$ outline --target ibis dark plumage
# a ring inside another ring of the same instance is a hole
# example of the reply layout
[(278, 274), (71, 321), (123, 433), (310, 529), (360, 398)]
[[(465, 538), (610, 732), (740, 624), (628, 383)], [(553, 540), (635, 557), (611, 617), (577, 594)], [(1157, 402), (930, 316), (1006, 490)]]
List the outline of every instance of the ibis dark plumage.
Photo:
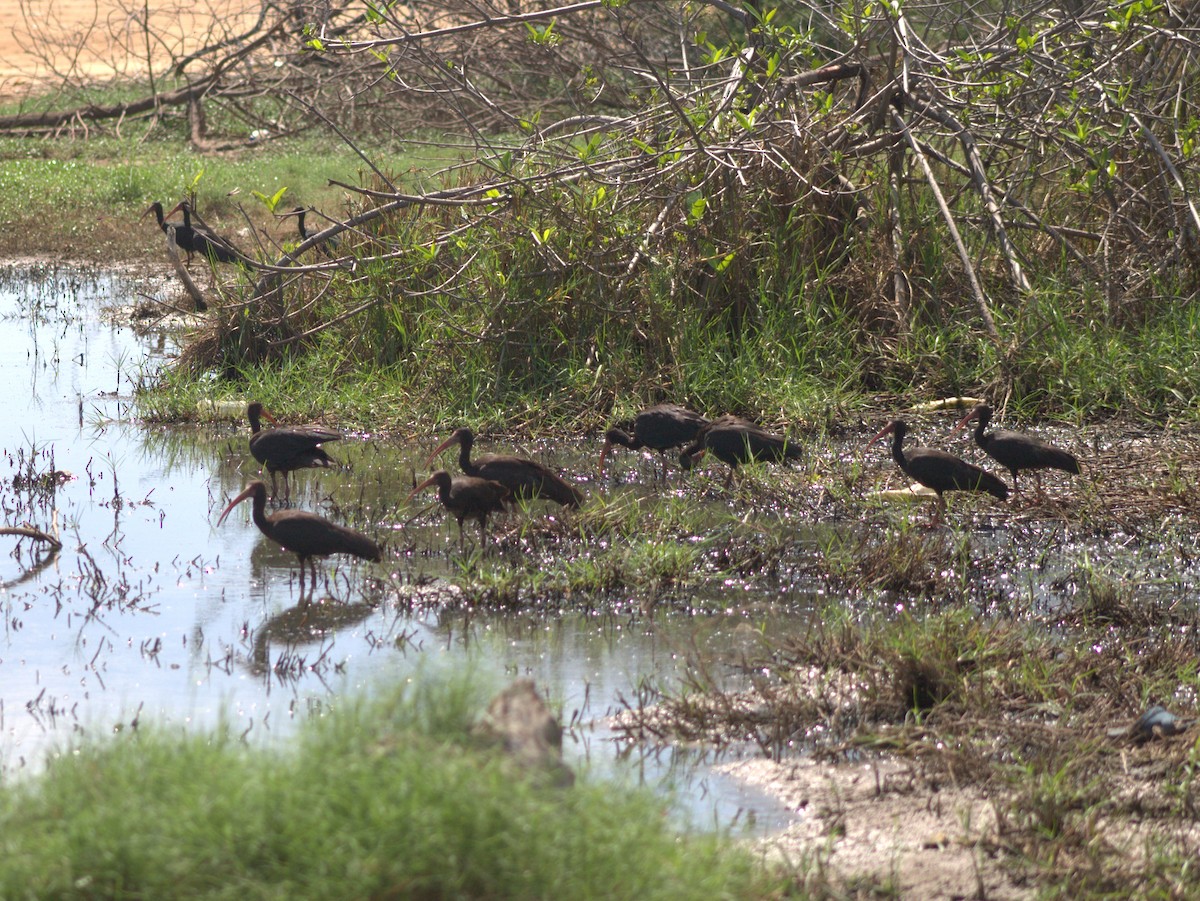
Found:
[(336, 461), (320, 446), (324, 443), (341, 439), (340, 433), (316, 424), (277, 427), (269, 430), (261, 430), (261, 421), (265, 416), (274, 426), (276, 419), (258, 402), (251, 402), (247, 408), (247, 415), (252, 431), (249, 441), (249, 448), (254, 457), (271, 475), (273, 498), (276, 494), (276, 472), (283, 472), (285, 491), (285, 500), (290, 500), (289, 474), (297, 469), (336, 466)]
[(146, 210), (142, 215), (141, 220), (153, 213), (160, 228), (165, 234), (169, 228), (179, 229), (183, 226), (183, 222), (169, 221), (165, 219), (163, 206), (161, 202), (155, 200)]
[(905, 452), (903, 443), (909, 429), (903, 420), (895, 419), (887, 425), (869, 441), (867, 447), (889, 434), (893, 434), (892, 457), (901, 470), (910, 478), (934, 491), (938, 500), (938, 520), (944, 510), (945, 504), (943, 494), (948, 491), (983, 491), (1002, 501), (1008, 498), (1008, 486), (994, 475), (953, 455), (937, 449), (914, 447)]
[(479, 524), (481, 541), (486, 544), (486, 526), (489, 515), (494, 512), (503, 513), (510, 491), (498, 481), (472, 476), (451, 477), (447, 470), (439, 470), (432, 473), (429, 478), (415, 487), (409, 495), (409, 499), (430, 486), (437, 486), (439, 500), (445, 509), (455, 517), (459, 528), (459, 543), (461, 549), (463, 542), (463, 519), (475, 519)]
[(726, 414), (709, 423), (701, 429), (693, 443), (680, 452), (680, 465), (685, 470), (690, 470), (698, 458), (708, 451), (731, 467), (725, 484), (728, 488), (739, 465), (757, 462), (774, 462), (781, 463), (800, 458), (802, 453), (799, 444), (784, 436), (770, 432), (740, 417)]
[(303, 595), (305, 563), (309, 563), (312, 573), (312, 588), (315, 588), (316, 573), (315, 557), (323, 557), (335, 554), (346, 554), (372, 561), (382, 560), (382, 550), (376, 542), (364, 534), (332, 522), (314, 513), (292, 509), (282, 510), (269, 515), (265, 513), (267, 495), (265, 482), (253, 481), (229, 503), (218, 520), (218, 527), (234, 507), (246, 499), (252, 499), (252, 515), (254, 523), (265, 536), (287, 550), (297, 554), (300, 562), (300, 590)]
[(187, 200), (182, 200), (166, 215), (171, 215), (178, 211), (183, 214), (183, 224), (175, 227), (176, 244), (187, 252), (189, 261), (194, 253), (198, 253), (213, 261), (225, 263), (244, 263), (246, 258), (227, 241), (202, 227), (193, 226), (192, 221), (193, 210)]
[[(277, 214), (278, 218), (296, 217), (297, 223), (297, 230), (302, 243), (318, 233), (309, 230), (306, 226), (306, 215), (311, 210), (302, 206), (298, 206), (285, 213)], [(339, 239), (335, 236), (324, 240), (324, 250), (335, 254), (339, 247)]]
[(568, 507), (578, 507), (584, 499), (583, 493), (545, 465), (536, 461), (511, 455), (488, 454), (474, 460), (470, 458), (474, 437), (470, 428), (460, 427), (430, 454), (427, 464), (455, 443), (460, 446), (459, 463), (464, 474), (498, 482), (509, 490), (514, 500), (535, 499), (546, 499)]
[(989, 433), (985, 431), (994, 412), (988, 404), (980, 404), (973, 408), (955, 427), (951, 435), (964, 428), (974, 419), (977, 424), (973, 434), (975, 443), (994, 460), (1009, 470), (1012, 476), (1014, 493), (1018, 491), (1018, 471), (1029, 470), (1034, 472), (1038, 495), (1042, 493), (1040, 470), (1050, 468), (1073, 474), (1080, 474), (1079, 460), (1070, 453), (1029, 435), (1012, 431), (997, 429)]
[(640, 412), (634, 420), (632, 435), (618, 428), (610, 428), (605, 434), (605, 441), (600, 455), (599, 472), (603, 476), (605, 461), (612, 447), (618, 445), (634, 450), (645, 447), (658, 451), (660, 458), (666, 450), (682, 446), (694, 440), (702, 428), (708, 424), (708, 420), (699, 413), (677, 404), (664, 403), (650, 407)]

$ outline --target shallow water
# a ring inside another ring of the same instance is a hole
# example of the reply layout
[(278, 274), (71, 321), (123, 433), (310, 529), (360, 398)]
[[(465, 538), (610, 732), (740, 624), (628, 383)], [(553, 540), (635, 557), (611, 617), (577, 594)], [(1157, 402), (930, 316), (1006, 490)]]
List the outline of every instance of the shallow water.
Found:
[[(466, 611), (454, 583), (472, 566), (471, 583), (527, 554), (536, 561), (560, 551), (555, 508), (544, 504), (493, 527), (505, 549), (480, 560), (459, 553), (457, 529), (434, 504), (433, 491), (409, 504), (404, 499), (441, 434), (416, 443), (350, 434), (329, 448), (343, 468), (299, 473), (294, 503), (370, 533), (387, 542), (386, 565), (336, 559), (324, 565), (313, 605), (300, 609), (296, 559), (259, 535), (244, 504), (216, 527), (223, 506), (258, 474), (242, 420), (183, 427), (147, 425), (134, 420), (133, 392), (176, 350), (171, 329), (150, 317), (130, 326), (129, 306), (160, 287), (120, 276), (63, 270), (0, 270), (0, 375), (10, 389), (0, 408), (0, 504), (8, 526), (27, 524), (62, 536), (63, 550), (55, 556), (29, 540), (0, 535), (0, 776), (32, 772), (76, 734), (102, 735), (149, 721), (187, 729), (228, 724), (257, 743), (285, 742), (303, 716), (321, 715), (341, 697), (467, 667), (497, 690), (517, 677), (532, 677), (568, 726), (564, 755), (596, 776), (677, 788), (684, 819), (696, 824), (774, 829), (793, 816), (769, 799), (711, 772), (712, 755), (675, 747), (657, 749), (619, 744), (608, 718), (654, 698), (656, 686), (677, 689), (697, 658), (705, 675), (735, 690), (750, 677), (720, 662), (759, 646), (757, 636), (802, 631), (826, 604), (847, 606), (861, 618), (892, 616), (914, 604), (912, 592), (850, 592), (849, 598), (821, 596), (839, 555), (862, 559), (875, 545), (943, 543), (944, 586), (930, 604), (971, 602), (988, 616), (1044, 616), (1049, 623), (1098, 573), (1121, 585), (1137, 585), (1136, 601), (1194, 606), (1200, 584), (1200, 550), (1189, 522), (1172, 517), (1129, 526), (1092, 508), (1102, 501), (1093, 480), (1112, 443), (1095, 438), (1084, 478), (1054, 487), (1096, 521), (1083, 531), (1043, 508), (977, 503), (953, 514), (954, 527), (931, 531), (903, 526), (927, 517), (918, 506), (907, 516), (864, 500), (871, 489), (902, 484), (885, 450), (864, 457), (861, 437), (809, 447), (804, 469), (778, 481), (779, 504), (745, 509), (750, 495), (723, 491), (721, 468), (655, 485), (649, 458), (618, 452), (603, 488), (588, 479), (599, 450), (594, 440), (519, 449), (579, 475), (586, 491), (654, 504), (687, 503), (690, 522), (711, 509), (713, 534), (727, 535), (685, 589), (658, 592), (648, 616), (645, 594), (615, 590), (596, 598), (536, 596), (506, 612)], [(952, 444), (941, 421), (927, 421), (916, 439), (979, 460), (966, 443)], [(821, 486), (842, 484), (847, 473), (856, 480), (854, 502), (834, 502)], [(805, 748), (803, 730), (774, 749)], [(562, 546), (585, 559), (592, 550), (576, 541)], [(453, 450), (440, 463), (454, 471)]]
[[(24, 523), (61, 536), (64, 548), (55, 557), (28, 539), (0, 538), (15, 553), (0, 558), (0, 763), (6, 776), (35, 770), (75, 734), (101, 735), (146, 721), (199, 729), (227, 723), (253, 740), (284, 741), (302, 716), (320, 715), (342, 694), (374, 691), (398, 679), (427, 677), (443, 669), (473, 668), (497, 689), (516, 677), (531, 676), (571, 727), (564, 747), (569, 762), (608, 777), (679, 787), (688, 818), (697, 824), (779, 826), (789, 817), (771, 801), (709, 772), (707, 755), (678, 750), (654, 752), (618, 747), (605, 719), (638, 699), (652, 680), (672, 684), (689, 653), (737, 649), (746, 624), (788, 619), (766, 611), (752, 592), (741, 592), (728, 612), (696, 616), (663, 612), (651, 619), (613, 604), (603, 613), (540, 611), (484, 615), (424, 602), (454, 595), (444, 578), (458, 565), (456, 527), (397, 496), (397, 483), (422, 470), (428, 448), (351, 435), (330, 450), (349, 470), (301, 473), (292, 501), (386, 538), (388, 567), (340, 560), (323, 568), (333, 576), (309, 609), (300, 611), (295, 558), (260, 536), (245, 504), (215, 528), (220, 510), (257, 472), (242, 423), (180, 428), (141, 424), (133, 418), (133, 392), (176, 348), (168, 328), (146, 319), (137, 331), (107, 308), (126, 310), (149, 286), (115, 275), (38, 268), (0, 275), (0, 374), (11, 390), (0, 417), (0, 497), (8, 525)], [(572, 452), (590, 460), (596, 448), (579, 446)]]

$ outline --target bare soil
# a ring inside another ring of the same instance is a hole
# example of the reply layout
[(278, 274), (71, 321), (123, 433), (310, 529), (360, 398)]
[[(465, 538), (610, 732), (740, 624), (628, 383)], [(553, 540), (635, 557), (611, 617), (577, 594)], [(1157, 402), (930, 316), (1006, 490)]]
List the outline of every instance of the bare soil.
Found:
[(158, 72), (164, 71), (172, 60), (193, 51), (214, 39), (245, 26), (258, 6), (257, 0), (206, 0), (202, 3), (158, 2), (149, 4), (149, 20), (153, 38), (148, 49), (143, 13), (147, 7), (133, 0), (8, 0), (0, 30), (0, 97), (12, 98), (53, 87), (67, 80), (75, 84), (146, 74), (148, 58)]
[(901, 760), (886, 759), (860, 763), (830, 764), (807, 759), (780, 761), (756, 759), (725, 763), (716, 769), (771, 795), (799, 815), (797, 821), (783, 831), (758, 842), (765, 855), (793, 865), (804, 860), (821, 864), (810, 871), (821, 874), (821, 880), (871, 896), (876, 892), (916, 899), (986, 898), (995, 901), (1034, 897), (1035, 887), (1022, 881), (996, 854), (996, 814), (990, 800), (978, 790), (931, 783), (916, 768)]

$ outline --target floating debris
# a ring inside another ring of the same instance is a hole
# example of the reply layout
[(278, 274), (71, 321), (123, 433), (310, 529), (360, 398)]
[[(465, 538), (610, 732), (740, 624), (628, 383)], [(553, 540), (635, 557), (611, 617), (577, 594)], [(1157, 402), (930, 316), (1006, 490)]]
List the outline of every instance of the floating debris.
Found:
[(985, 399), (973, 397), (951, 397), (917, 404), (910, 408), (912, 413), (929, 413), (950, 410), (965, 410), (986, 403)]
[(866, 497), (871, 500), (886, 501), (917, 501), (933, 499), (937, 500), (937, 493), (932, 489), (915, 482), (906, 488), (896, 489), (882, 489), (869, 492)]

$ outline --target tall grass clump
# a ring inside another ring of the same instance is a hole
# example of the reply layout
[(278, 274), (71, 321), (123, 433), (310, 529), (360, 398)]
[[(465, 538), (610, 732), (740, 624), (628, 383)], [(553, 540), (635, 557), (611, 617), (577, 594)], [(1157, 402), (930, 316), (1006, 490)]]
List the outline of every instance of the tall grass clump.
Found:
[(725, 847), (715, 836), (678, 835), (663, 817), (660, 800), (585, 782), (570, 788), (552, 787), (472, 737), (473, 698), (460, 684), (405, 688), (371, 701), (347, 701), (327, 718), (307, 721), (286, 748), (249, 748), (226, 729), (198, 735), (174, 735), (161, 728), (145, 728), (101, 741), (83, 741), (50, 761), (46, 773), (6, 786), (0, 794), (0, 893), (6, 898), (298, 898), (710, 898), (761, 897), (768, 885), (747, 855)]

